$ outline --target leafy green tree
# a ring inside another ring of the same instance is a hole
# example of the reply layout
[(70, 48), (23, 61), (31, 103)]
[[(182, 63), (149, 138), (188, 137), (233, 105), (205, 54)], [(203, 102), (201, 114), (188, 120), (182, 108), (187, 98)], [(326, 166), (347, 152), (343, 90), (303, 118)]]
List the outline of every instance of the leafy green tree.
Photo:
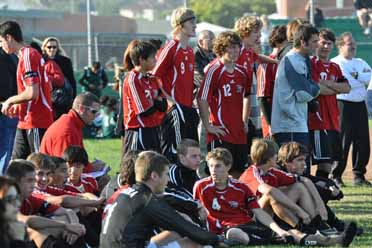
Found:
[(209, 0), (191, 0), (189, 3), (189, 7), (193, 9), (197, 15), (198, 21), (206, 21), (215, 24), (223, 26), (232, 28), (236, 19), (247, 13), (266, 14), (270, 14), (275, 12), (276, 10), (275, 0)]

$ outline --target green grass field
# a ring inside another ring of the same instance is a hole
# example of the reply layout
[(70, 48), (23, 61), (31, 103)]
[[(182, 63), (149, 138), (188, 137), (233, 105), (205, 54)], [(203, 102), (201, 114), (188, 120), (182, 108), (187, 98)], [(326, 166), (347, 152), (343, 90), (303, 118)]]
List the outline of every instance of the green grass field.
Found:
[[(348, 186), (343, 189), (345, 196), (341, 201), (333, 202), (331, 205), (340, 219), (348, 221), (356, 221), (358, 225), (364, 228), (364, 234), (361, 236), (356, 238), (350, 247), (359, 247), (368, 248), (372, 247), (372, 188), (359, 188)], [(121, 154), (121, 139), (109, 139), (107, 140), (85, 140), (84, 143), (89, 155), (90, 160), (96, 159), (100, 159), (106, 162), (112, 169), (110, 173), (112, 176), (118, 171)], [(283, 247), (281, 246), (269, 246), (272, 247)]]

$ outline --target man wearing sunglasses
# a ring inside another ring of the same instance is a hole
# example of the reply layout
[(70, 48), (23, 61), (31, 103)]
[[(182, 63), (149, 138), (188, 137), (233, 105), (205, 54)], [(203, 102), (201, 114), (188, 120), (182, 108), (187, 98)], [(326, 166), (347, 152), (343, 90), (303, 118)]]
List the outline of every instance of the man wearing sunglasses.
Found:
[[(63, 115), (48, 128), (42, 140), (40, 152), (52, 156), (61, 157), (65, 149), (73, 144), (84, 148), (83, 141), (83, 134), (82, 130), (85, 125), (91, 125), (99, 112), (100, 106), (98, 97), (92, 93), (86, 92), (77, 96), (74, 100), (72, 108), (68, 113)], [(102, 162), (94, 162), (96, 163), (89, 164), (85, 167), (84, 172), (89, 172), (100, 169), (102, 166)]]

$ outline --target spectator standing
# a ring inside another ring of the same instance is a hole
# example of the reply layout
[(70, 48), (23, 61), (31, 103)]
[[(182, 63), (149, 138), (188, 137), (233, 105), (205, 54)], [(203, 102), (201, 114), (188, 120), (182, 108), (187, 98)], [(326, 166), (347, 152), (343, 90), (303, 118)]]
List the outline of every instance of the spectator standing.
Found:
[(162, 153), (173, 162), (177, 160), (176, 151), (177, 146), (183, 138), (188, 138), (198, 140), (198, 134), (197, 130), (199, 122), (199, 116), (196, 109), (192, 106), (194, 97), (193, 93), (195, 88), (194, 83), (194, 54), (192, 49), (189, 45), (189, 39), (195, 36), (196, 22), (196, 18), (194, 12), (190, 9), (180, 7), (173, 11), (171, 19), (171, 24), (173, 28), (173, 39), (164, 46), (159, 54), (157, 63), (153, 71), (154, 75), (160, 78), (163, 90), (168, 100), (169, 109), (161, 128), (162, 135), (161, 145)]
[(267, 15), (263, 15), (260, 17), (261, 23), (262, 21), (261, 38), (260, 37), (261, 45), (261, 52), (264, 54), (269, 54), (270, 52), (269, 37), (272, 30), (272, 26), (269, 19), (268, 19)]
[[(17, 94), (17, 86), (16, 75), (18, 60), (17, 56), (13, 54), (9, 55), (0, 47), (0, 76), (1, 80), (0, 87), (0, 103), (4, 101), (10, 97)], [(17, 125), (18, 121), (17, 118), (11, 118), (7, 116), (0, 113), (0, 135), (1, 139), (0, 146), (0, 174), (4, 174), (11, 157)]]
[(19, 56), (19, 61), (17, 71), (17, 79), (18, 95), (9, 97), (2, 105), (2, 113), (11, 116), (18, 116), (19, 122), (17, 128), (12, 158), (26, 158), (30, 153), (39, 151), (40, 143), (45, 131), (53, 122), (53, 118), (51, 100), (51, 87), (46, 83), (44, 75), (44, 61), (40, 53), (36, 50), (23, 44), (22, 32), (18, 23), (11, 21), (6, 21), (0, 25), (0, 41), (5, 52), (9, 54), (15, 53)]
[(364, 34), (366, 35), (369, 35), (371, 31), (372, 23), (372, 1), (368, 0), (353, 0), (354, 4), (360, 25), (364, 30)]
[[(75, 97), (77, 93), (77, 91), (76, 87), (77, 87), (71, 60), (66, 56), (65, 55), (60, 44), (60, 41), (55, 37), (47, 37), (43, 42), (42, 46), (42, 50), (43, 54), (47, 56), (48, 58), (52, 59), (58, 64), (64, 75), (65, 79), (67, 79), (71, 86), (73, 90), (73, 96)], [(71, 105), (70, 108), (72, 106), (72, 102), (71, 101)]]
[(311, 76), (309, 72), (309, 56), (314, 52), (317, 47), (319, 38), (317, 29), (310, 25), (305, 24), (300, 26), (294, 36), (293, 43), (293, 49), (287, 53), (280, 63), (278, 68), (274, 86), (273, 105), (272, 109), (271, 130), (275, 140), (279, 145), (291, 141), (296, 141), (306, 146), (309, 146), (308, 117), (308, 103), (319, 95), (319, 87), (311, 80)]
[[(195, 66), (194, 77), (195, 93), (200, 86), (200, 85), (204, 76), (204, 70), (209, 63), (216, 57), (213, 51), (213, 43), (215, 36), (213, 32), (208, 30), (204, 30), (199, 33), (197, 46), (194, 51), (195, 57)], [(206, 154), (207, 150), (206, 143), (206, 131), (201, 122), (198, 128), (200, 144), (202, 154)]]
[(369, 132), (368, 115), (365, 100), (367, 92), (366, 88), (371, 80), (371, 68), (362, 58), (355, 58), (357, 45), (351, 33), (345, 32), (338, 37), (336, 43), (339, 52), (338, 56), (334, 57), (331, 61), (339, 65), (344, 76), (349, 82), (351, 89), (349, 93), (337, 95), (338, 105), (340, 112), (341, 140), (342, 140), (342, 157), (338, 164), (332, 172), (333, 178), (338, 185), (343, 185), (342, 179), (342, 175), (346, 167), (350, 146), (353, 145), (352, 160), (354, 179), (354, 185), (359, 186), (363, 185), (368, 186), (372, 186), (364, 177), (370, 154), (370, 145)]
[[(316, 28), (320, 28), (321, 27), (323, 22), (324, 22), (324, 17), (323, 12), (320, 8), (317, 2), (318, 1), (314, 1), (314, 8), (313, 12), (314, 18), (314, 25)], [(311, 1), (309, 0), (305, 8), (307, 19), (309, 22), (311, 19), (311, 9), (310, 11), (311, 5)]]
[(107, 86), (108, 82), (108, 79), (105, 70), (101, 66), (100, 62), (99, 61), (95, 61), (91, 67), (86, 67), (85, 66), (83, 75), (80, 79), (79, 82), (84, 88), (84, 90), (90, 92), (94, 94), (98, 97), (100, 97), (103, 89)]

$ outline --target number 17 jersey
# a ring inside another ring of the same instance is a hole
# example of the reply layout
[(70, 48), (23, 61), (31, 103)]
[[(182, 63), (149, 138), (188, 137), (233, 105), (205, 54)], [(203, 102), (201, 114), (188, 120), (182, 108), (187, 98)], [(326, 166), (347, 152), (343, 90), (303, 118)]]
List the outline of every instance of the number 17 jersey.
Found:
[(243, 67), (236, 65), (233, 72), (229, 74), (224, 65), (219, 59), (216, 59), (207, 66), (205, 76), (198, 93), (198, 99), (203, 100), (208, 102), (210, 109), (210, 122), (215, 126), (221, 126), (227, 134), (221, 138), (208, 133), (207, 138), (207, 142), (209, 143), (214, 140), (220, 140), (234, 144), (246, 144), (246, 135), (244, 131), (244, 126), (242, 118), (243, 108), (243, 99), (245, 95), (249, 93), (248, 83), (248, 79)]

